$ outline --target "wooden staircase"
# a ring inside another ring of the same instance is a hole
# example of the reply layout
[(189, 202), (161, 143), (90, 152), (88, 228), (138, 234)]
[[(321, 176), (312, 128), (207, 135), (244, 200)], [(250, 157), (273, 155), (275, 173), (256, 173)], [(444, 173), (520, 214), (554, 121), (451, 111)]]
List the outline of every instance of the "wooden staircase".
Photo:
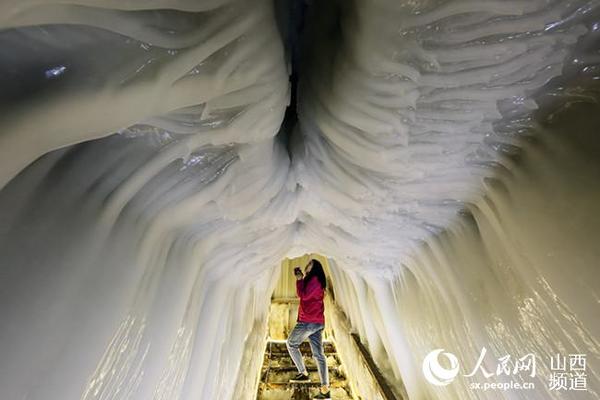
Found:
[[(256, 400), (311, 400), (319, 391), (320, 383), (316, 363), (312, 357), (308, 342), (304, 342), (300, 348), (304, 356), (305, 362), (310, 378), (310, 383), (289, 383), (290, 379), (296, 375), (297, 371), (289, 355), (284, 341), (269, 341), (266, 348), (259, 387)], [(332, 400), (352, 400), (350, 388), (335, 348), (334, 343), (325, 341), (324, 348), (328, 366)]]

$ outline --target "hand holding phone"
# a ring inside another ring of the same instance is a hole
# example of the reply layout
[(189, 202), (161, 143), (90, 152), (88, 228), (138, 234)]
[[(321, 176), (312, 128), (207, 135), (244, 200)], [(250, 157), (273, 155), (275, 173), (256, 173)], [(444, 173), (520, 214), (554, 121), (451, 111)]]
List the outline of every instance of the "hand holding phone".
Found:
[(301, 267), (297, 267), (295, 268), (294, 269), (294, 275), (298, 278), (302, 278), (303, 276), (302, 272), (300, 268)]

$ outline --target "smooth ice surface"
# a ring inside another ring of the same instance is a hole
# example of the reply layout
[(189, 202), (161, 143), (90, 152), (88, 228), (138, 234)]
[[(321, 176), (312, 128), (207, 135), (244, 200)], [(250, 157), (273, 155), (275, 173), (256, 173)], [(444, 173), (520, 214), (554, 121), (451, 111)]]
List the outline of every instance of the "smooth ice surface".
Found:
[[(282, 258), (313, 251), (330, 257), (335, 297), (392, 383), (403, 381), (411, 399), (597, 398), (600, 392), (599, 308), (600, 168), (598, 85), (600, 75), (598, 2), (577, 0), (445, 1), (371, 0), (309, 2), (299, 64), (298, 123), (291, 132), (281, 127), (290, 96), (288, 78), (291, 48), (284, 48), (272, 1), (216, 0), (7, 0), (0, 3), (0, 238), (0, 398), (46, 400), (95, 399), (252, 399), (263, 354), (269, 304)], [(478, 392), (467, 389), (465, 379), (439, 389), (423, 381), (420, 364), (427, 352), (442, 347), (467, 360), (475, 359), (482, 345), (498, 356), (534, 352), (542, 359), (556, 353), (587, 353), (589, 393), (550, 392), (541, 372), (534, 392)]]

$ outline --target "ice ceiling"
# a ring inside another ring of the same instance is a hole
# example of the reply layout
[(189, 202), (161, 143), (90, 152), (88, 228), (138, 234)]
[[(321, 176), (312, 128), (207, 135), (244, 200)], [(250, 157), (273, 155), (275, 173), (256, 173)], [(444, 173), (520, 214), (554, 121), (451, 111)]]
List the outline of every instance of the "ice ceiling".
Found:
[[(256, 0), (5, 0), (0, 3), (0, 79), (2, 110), (0, 127), (0, 396), (4, 399), (82, 400), (101, 399), (251, 399), (263, 350), (266, 314), (281, 258), (314, 251), (331, 257), (336, 299), (392, 383), (403, 381), (411, 399), (598, 398), (600, 362), (599, 284), (600, 170), (598, 79), (600, 75), (599, 2), (574, 0), (375, 0), (295, 2)], [(534, 392), (471, 392), (463, 381), (441, 388), (425, 383), (419, 368), (424, 355), (436, 348), (446, 348), (464, 360), (476, 360), (482, 345), (498, 356), (534, 352), (542, 359), (558, 352), (588, 354), (588, 393), (549, 392), (542, 365)], [(293, 97), (288, 75), (293, 71), (299, 86)]]

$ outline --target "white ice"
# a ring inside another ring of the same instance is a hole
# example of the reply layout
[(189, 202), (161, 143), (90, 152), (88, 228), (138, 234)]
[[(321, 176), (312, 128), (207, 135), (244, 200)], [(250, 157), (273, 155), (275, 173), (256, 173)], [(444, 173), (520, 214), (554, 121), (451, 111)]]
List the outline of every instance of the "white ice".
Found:
[[(262, 358), (270, 298), (283, 258), (314, 252), (329, 256), (336, 299), (392, 384), (405, 386), (411, 399), (563, 399), (598, 398), (600, 392), (599, 247), (600, 162), (598, 88), (598, 2), (577, 0), (370, 0), (309, 2), (300, 75), (297, 125), (291, 133), (280, 128), (290, 99), (289, 59), (271, 0), (6, 0), (0, 3), (0, 79), (2, 110), (0, 125), (0, 398), (13, 400), (253, 399)], [(498, 356), (534, 352), (543, 360), (556, 353), (588, 354), (588, 393), (549, 392), (542, 366), (533, 392), (476, 392), (462, 378), (447, 387), (434, 387), (423, 379), (420, 362), (429, 351), (442, 347), (466, 360), (476, 360), (482, 345)]]

